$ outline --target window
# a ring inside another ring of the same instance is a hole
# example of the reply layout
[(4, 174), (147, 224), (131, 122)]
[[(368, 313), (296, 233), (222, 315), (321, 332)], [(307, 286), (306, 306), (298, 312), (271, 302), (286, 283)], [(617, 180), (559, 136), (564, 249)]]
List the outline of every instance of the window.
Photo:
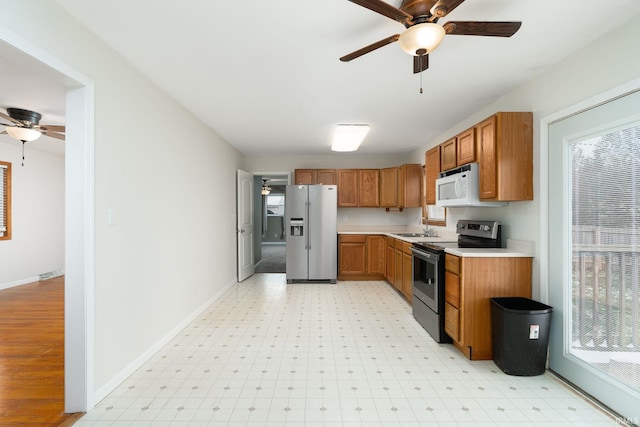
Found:
[(7, 240), (11, 239), (11, 163), (0, 161), (0, 240)]
[(269, 215), (284, 216), (284, 207), (285, 209), (284, 202), (285, 198), (284, 194), (270, 194), (266, 196), (266, 200), (267, 214)]

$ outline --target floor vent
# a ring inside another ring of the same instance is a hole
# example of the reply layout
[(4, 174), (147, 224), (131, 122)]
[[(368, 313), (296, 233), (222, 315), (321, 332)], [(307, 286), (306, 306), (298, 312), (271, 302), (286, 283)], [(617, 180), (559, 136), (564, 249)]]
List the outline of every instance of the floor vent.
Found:
[(53, 278), (58, 277), (63, 275), (63, 272), (61, 270), (58, 270), (54, 271), (43, 273), (39, 275), (39, 280), (41, 280), (41, 281)]

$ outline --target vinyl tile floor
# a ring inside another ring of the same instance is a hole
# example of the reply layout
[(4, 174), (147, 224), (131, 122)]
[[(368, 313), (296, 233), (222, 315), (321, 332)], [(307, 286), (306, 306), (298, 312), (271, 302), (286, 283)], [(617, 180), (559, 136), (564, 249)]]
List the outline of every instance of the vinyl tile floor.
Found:
[(597, 408), (549, 373), (531, 377), (506, 376), (492, 361), (469, 361), (451, 345), (436, 343), (413, 318), (410, 307), (394, 289), (384, 282), (339, 282), (335, 284), (286, 284), (285, 274), (257, 274), (241, 283), (236, 284), (108, 396), (78, 421), (75, 426), (422, 426), (429, 425), (456, 426), (618, 426), (611, 416)]

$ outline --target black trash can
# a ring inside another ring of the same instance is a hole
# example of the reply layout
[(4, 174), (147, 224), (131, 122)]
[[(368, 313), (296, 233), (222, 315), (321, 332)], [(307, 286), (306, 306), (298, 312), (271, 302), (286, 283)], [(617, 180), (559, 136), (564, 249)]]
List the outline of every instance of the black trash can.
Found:
[(494, 362), (505, 374), (520, 376), (532, 376), (544, 374), (546, 365), (552, 307), (530, 299), (521, 297), (499, 297), (491, 299), (492, 347)]

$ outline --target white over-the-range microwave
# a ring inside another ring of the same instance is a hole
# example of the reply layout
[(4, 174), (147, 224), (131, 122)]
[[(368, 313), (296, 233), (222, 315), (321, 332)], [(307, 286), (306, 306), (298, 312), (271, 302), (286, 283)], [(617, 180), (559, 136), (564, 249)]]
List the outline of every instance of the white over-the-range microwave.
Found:
[(496, 207), (508, 205), (506, 202), (493, 202), (481, 201), (479, 198), (479, 167), (478, 163), (470, 163), (460, 167), (446, 171), (441, 172), (438, 179), (436, 179), (436, 206), (445, 207)]

